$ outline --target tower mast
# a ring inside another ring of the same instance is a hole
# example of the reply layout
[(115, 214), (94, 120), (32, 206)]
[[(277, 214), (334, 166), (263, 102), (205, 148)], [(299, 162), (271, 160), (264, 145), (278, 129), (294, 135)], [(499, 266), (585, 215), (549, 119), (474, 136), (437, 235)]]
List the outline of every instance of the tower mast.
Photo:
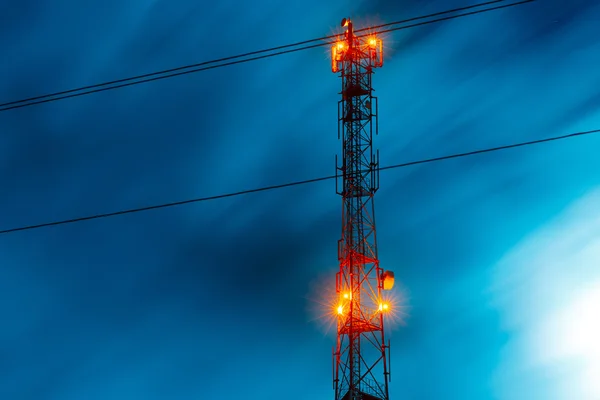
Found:
[(381, 38), (374, 35), (355, 35), (352, 22), (348, 19), (342, 19), (342, 26), (347, 30), (332, 47), (332, 72), (338, 73), (342, 80), (341, 99), (338, 103), (338, 136), (342, 141), (341, 161), (336, 160), (336, 192), (342, 196), (342, 236), (338, 243), (339, 271), (336, 275), (337, 312), (337, 344), (333, 354), (334, 360), (334, 380), (335, 400), (389, 400), (388, 384), (389, 378), (389, 343), (385, 345), (384, 328), (384, 316), (391, 306), (383, 299), (382, 292), (393, 287), (393, 273), (381, 270), (378, 258), (374, 206), (374, 196), (379, 186), (379, 154), (372, 149), (373, 137), (378, 132), (377, 111), (377, 98), (373, 96), (372, 79), (373, 69), (383, 65), (383, 46)]

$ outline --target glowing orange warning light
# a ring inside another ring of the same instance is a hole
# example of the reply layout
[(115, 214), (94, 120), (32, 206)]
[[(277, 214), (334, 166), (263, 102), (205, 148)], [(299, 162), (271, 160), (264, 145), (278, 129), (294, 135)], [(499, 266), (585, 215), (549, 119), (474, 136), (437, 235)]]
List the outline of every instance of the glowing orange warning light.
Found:
[(387, 303), (380, 303), (379, 306), (379, 311), (382, 312), (387, 312), (389, 309), (389, 304)]
[(371, 38), (370, 38), (368, 42), (371, 47), (376, 47), (377, 43), (377, 39), (373, 37)]
[(344, 314), (343, 313), (343, 306), (341, 305), (340, 304), (337, 308), (337, 313), (340, 315)]
[(351, 293), (349, 292), (345, 293), (343, 295), (344, 300), (345, 299), (350, 299), (351, 297)]
[(343, 42), (339, 42), (337, 43), (337, 47), (339, 50), (343, 50), (345, 46), (345, 43)]
[(382, 275), (383, 285), (383, 289), (386, 290), (390, 290), (393, 288), (394, 284), (394, 273), (391, 271), (385, 271)]

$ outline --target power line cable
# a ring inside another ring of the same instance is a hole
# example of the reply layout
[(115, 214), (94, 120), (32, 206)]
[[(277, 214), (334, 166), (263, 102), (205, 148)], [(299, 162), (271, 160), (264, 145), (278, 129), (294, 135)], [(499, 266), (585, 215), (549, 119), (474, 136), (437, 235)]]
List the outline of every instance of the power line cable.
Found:
[[(33, 97), (25, 99), (0, 104), (0, 108), (16, 104), (33, 101), (45, 98), (68, 94), (94, 88), (132, 81), (173, 72), (231, 60), (284, 49), (292, 47), (296, 47), (314, 42), (335, 39), (338, 35), (330, 35), (324, 37), (302, 41), (291, 44), (283, 45), (261, 50), (254, 51), (241, 54), (203, 62), (188, 65), (145, 74), (82, 87)], [(432, 17), (449, 13), (475, 8), (506, 1), (507, 0), (494, 0), (470, 6), (453, 9), (418, 17), (411, 18), (409, 19), (357, 30), (355, 32), (365, 31), (398, 24)]]
[[(3, 230), (0, 231), (0, 234), (5, 234), (48, 227), (116, 216), (141, 212), (207, 201), (272, 190), (318, 182), (337, 178), (335, 175), (332, 175), (323, 177), (299, 181), (234, 192), (212, 196), (198, 198), (131, 209), (108, 213), (38, 224)], [(387, 166), (379, 169), (386, 170), (400, 168), (429, 163), (481, 154), (555, 141), (571, 138), (600, 133), (600, 129), (597, 129), (530, 141), (489, 148), (425, 159)]]
[[(0, 112), (41, 104), (87, 95), (91, 94), (150, 82), (174, 77), (258, 60), (294, 52), (330, 45), (330, 40), (338, 38), (340, 35), (330, 35), (325, 37), (307, 40), (295, 43), (218, 59), (136, 76), (82, 87), (0, 104)], [(408, 25), (379, 31), (376, 33), (385, 33), (463, 17), (515, 6), (530, 3), (537, 0), (525, 0), (517, 2), (483, 9)], [(480, 7), (506, 1), (507, 0), (495, 0), (427, 15), (361, 29), (355, 32), (367, 31), (372, 32), (380, 28), (419, 20)], [(310, 43), (327, 41), (307, 46), (297, 47)]]
[(534, 2), (538, 0), (524, 0), (516, 2), (484, 9), (482, 10), (473, 11), (453, 16), (444, 17), (429, 21), (393, 28), (375, 32), (378, 33), (384, 33), (396, 31), (425, 25), (459, 18), (469, 16), (485, 13), (490, 11), (494, 11), (506, 8), (508, 8)]

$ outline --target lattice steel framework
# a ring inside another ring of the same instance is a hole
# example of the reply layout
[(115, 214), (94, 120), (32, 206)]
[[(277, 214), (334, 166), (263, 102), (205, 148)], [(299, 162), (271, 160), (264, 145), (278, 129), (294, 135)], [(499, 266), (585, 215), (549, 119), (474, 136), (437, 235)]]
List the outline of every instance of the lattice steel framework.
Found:
[(388, 308), (382, 297), (382, 291), (389, 288), (390, 276), (393, 285), (393, 274), (382, 270), (379, 265), (377, 248), (374, 206), (374, 196), (379, 186), (379, 153), (373, 150), (373, 137), (378, 132), (377, 111), (377, 98), (373, 96), (372, 81), (373, 69), (383, 65), (383, 51), (382, 40), (375, 35), (356, 36), (354, 32), (352, 22), (344, 18), (341, 25), (348, 29), (332, 47), (332, 70), (342, 78), (341, 99), (338, 104), (338, 138), (342, 138), (342, 149), (341, 162), (336, 158), (336, 192), (342, 196), (342, 237), (338, 243), (338, 256), (340, 269), (336, 276), (336, 290), (339, 300), (337, 306), (337, 344), (333, 353), (335, 400), (369, 400), (374, 399), (389, 400), (388, 386), (389, 376), (389, 343), (385, 345), (384, 328), (384, 315)]

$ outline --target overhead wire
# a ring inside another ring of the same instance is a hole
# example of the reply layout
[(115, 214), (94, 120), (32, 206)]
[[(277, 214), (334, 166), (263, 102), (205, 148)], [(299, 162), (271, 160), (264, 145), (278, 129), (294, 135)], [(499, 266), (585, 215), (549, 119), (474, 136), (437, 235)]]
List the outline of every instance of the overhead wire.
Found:
[[(50, 102), (138, 84), (185, 74), (237, 64), (288, 53), (329, 45), (331, 43), (320, 43), (313, 45), (219, 64), (221, 62), (263, 53), (325, 40), (336, 39), (340, 35), (331, 35), (324, 37), (290, 44), (200, 63), (103, 83), (6, 103), (0, 104), (0, 112), (23, 107)], [(329, 176), (247, 190), (212, 196), (150, 206), (82, 217), (9, 229), (1, 230), (0, 234), (4, 234), (78, 222), (95, 219), (104, 218), (199, 202), (224, 198), (317, 182), (336, 178)], [(449, 20), (515, 6), (532, 2), (537, 0), (525, 0), (517, 2), (437, 19), (385, 30), (376, 30), (381, 28), (460, 11), (481, 7), (492, 4), (504, 2), (506, 0), (495, 0), (427, 15), (356, 30), (356, 32), (370, 32), (385, 33), (442, 21)], [(397, 168), (494, 151), (563, 139), (570, 137), (594, 133), (599, 131), (589, 131), (557, 137), (493, 148), (473, 151), (389, 166), (380, 169), (384, 170)]]
[[(322, 177), (257, 188), (217, 195), (161, 204), (106, 213), (39, 224), (31, 225), (8, 229), (0, 230), (0, 234), (6, 234), (54, 226), (69, 224), (79, 222), (147, 211), (219, 199), (238, 196), (246, 194), (255, 193), (295, 186), (303, 185), (328, 180), (335, 179), (337, 175), (331, 175)], [(527, 146), (595, 134), (600, 133), (600, 129), (594, 130), (584, 131), (557, 136), (529, 141), (459, 153), (407, 162), (379, 168), (381, 170), (388, 170), (453, 159), (504, 150)]]
[[(58, 92), (23, 99), (0, 104), (0, 112), (47, 103), (140, 84), (174, 77), (258, 60), (319, 47), (330, 45), (330, 41), (339, 37), (339, 34), (322, 37), (270, 48), (179, 67), (135, 76)], [(379, 28), (403, 24), (446, 14), (464, 11), (489, 5), (505, 2), (507, 0), (494, 0), (426, 15), (374, 26), (356, 30), (356, 32), (369, 32), (386, 33), (420, 26), (483, 13), (533, 2), (537, 0), (524, 0), (516, 2), (444, 17), (403, 26), (381, 30)], [(315, 42), (322, 42), (308, 46), (304, 45)], [(359, 35), (364, 36), (369, 34)]]

